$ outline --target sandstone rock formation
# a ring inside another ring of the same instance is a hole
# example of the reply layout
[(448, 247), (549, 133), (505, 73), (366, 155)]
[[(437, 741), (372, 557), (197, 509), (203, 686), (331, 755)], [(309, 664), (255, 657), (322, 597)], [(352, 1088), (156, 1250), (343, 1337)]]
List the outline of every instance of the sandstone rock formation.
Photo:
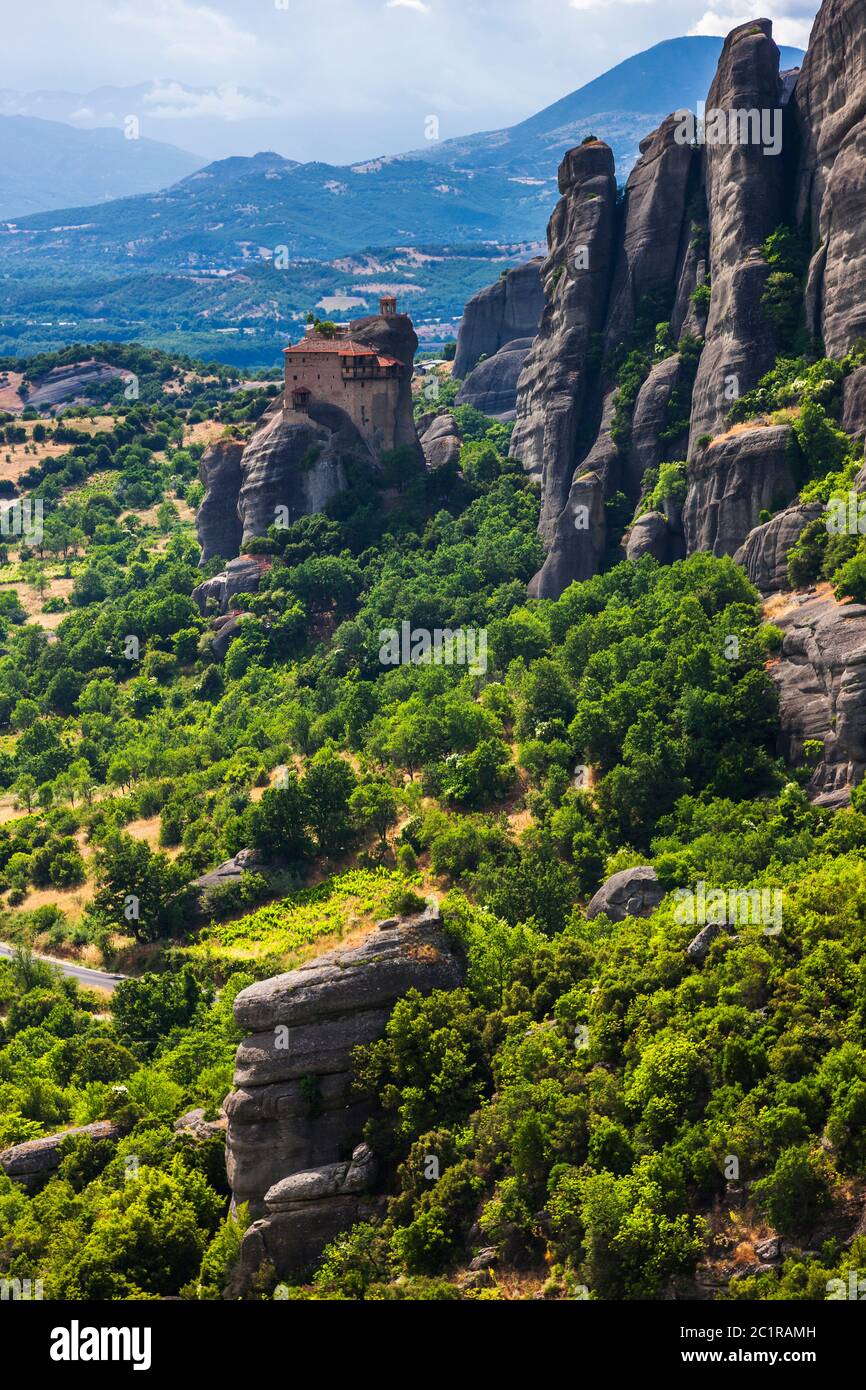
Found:
[(805, 740), (821, 741), (824, 749), (815, 766), (808, 787), (809, 796), (821, 805), (842, 806), (850, 800), (850, 789), (860, 781), (866, 768), (866, 604), (837, 603), (829, 593), (793, 600), (789, 609), (772, 619), (785, 633), (780, 659), (768, 671), (779, 689), (781, 731), (779, 748), (789, 763), (802, 765)]
[[(549, 255), (543, 272), (550, 297), (518, 386), (517, 420), (510, 450), (541, 487), (542, 504), (539, 531), (549, 553), (545, 564), (530, 586), (530, 595), (556, 598), (569, 583), (598, 572), (608, 551), (605, 504), (620, 490), (635, 506), (645, 468), (671, 455), (676, 441), (661, 442), (668, 402), (681, 374), (678, 353), (656, 366), (636, 404), (629, 442), (615, 441), (612, 434), (617, 400), (614, 386), (599, 370), (598, 354), (623, 354), (649, 312), (654, 322), (672, 311), (689, 253), (687, 208), (698, 187), (699, 167), (694, 149), (677, 139), (677, 122), (671, 117), (641, 144), (641, 158), (628, 180), (622, 230), (617, 231), (606, 180), (613, 159), (598, 142), (579, 147), (562, 163), (560, 185), (563, 195), (548, 228)], [(570, 266), (575, 245), (585, 245), (591, 272)], [(590, 507), (590, 528), (575, 527), (575, 505)], [(612, 235), (614, 246), (603, 244)]]
[[(781, 153), (769, 154), (761, 143), (750, 140), (706, 144), (706, 194), (709, 217), (709, 270), (712, 292), (703, 350), (694, 387), (690, 442), (692, 451), (700, 435), (720, 432), (732, 398), (726, 389), (742, 394), (751, 389), (772, 364), (778, 347), (776, 332), (760, 305), (770, 270), (760, 247), (783, 220), (783, 162)], [(706, 105), (710, 111), (782, 111), (778, 53), (769, 20), (757, 20), (737, 27), (727, 37)]]
[(671, 531), (666, 515), (657, 511), (648, 511), (637, 518), (631, 529), (626, 542), (626, 557), (634, 562), (646, 554), (650, 554), (660, 563), (670, 563), (672, 543)]
[(644, 865), (620, 871), (611, 876), (598, 890), (585, 909), (587, 917), (592, 918), (604, 912), (612, 921), (622, 921), (628, 916), (650, 916), (664, 896), (664, 890), (652, 866)]
[(236, 508), (242, 482), (241, 461), (245, 446), (241, 441), (221, 440), (209, 446), (202, 456), (199, 469), (199, 478), (205, 489), (205, 494), (196, 518), (198, 537), (202, 549), (201, 562), (202, 566), (216, 555), (228, 560), (238, 555), (242, 534), (242, 525)]
[(790, 425), (767, 426), (756, 425), (749, 428), (735, 429), (717, 438), (690, 463), (688, 474), (689, 486), (683, 513), (683, 523), (688, 553), (708, 551), (716, 555), (734, 555), (758, 522), (761, 510), (776, 511), (795, 496), (799, 485), (797, 452)]
[(241, 1279), (247, 1278), (265, 1259), (273, 1262), (282, 1277), (305, 1277), (330, 1238), (376, 1209), (377, 1199), (370, 1193), (375, 1171), (373, 1156), (358, 1148), (364, 1123), (371, 1113), (371, 1100), (353, 1091), (351, 1049), (382, 1036), (394, 1003), (412, 988), (425, 992), (456, 987), (462, 980), (462, 961), (442, 931), (438, 911), (431, 908), (417, 917), (384, 924), (357, 947), (332, 951), (289, 973), (250, 986), (238, 995), (234, 1007), (236, 1024), (248, 1035), (237, 1050), (236, 1087), (224, 1104), (228, 1116), (227, 1167), (235, 1203), (248, 1202), (255, 1220), (243, 1240)]
[(457, 394), (456, 404), (468, 404), (503, 422), (515, 418), (518, 382), (533, 342), (533, 337), (513, 339), (491, 356), (483, 360), (470, 372)]
[(548, 227), (548, 255), (541, 270), (547, 296), (537, 335), (519, 380), (516, 422), (510, 450), (541, 489), (541, 516), (539, 530), (546, 546), (552, 543), (578, 458), (583, 409), (589, 405), (594, 336), (602, 327), (615, 251), (616, 190), (613, 155), (607, 145), (595, 140), (567, 153), (557, 173), (561, 196)]
[(866, 185), (862, 174), (866, 149), (866, 5), (863, 0), (824, 0), (811, 33), (809, 45), (793, 94), (792, 107), (796, 117), (801, 148), (798, 172), (796, 220), (811, 226), (812, 255), (806, 297), (809, 328), (832, 356), (843, 356), (866, 331), (866, 299), (861, 291), (866, 275)]
[(366, 454), (367, 450), (347, 416), (333, 408), (328, 423), (318, 423), (311, 409), (310, 418), (303, 420), (277, 412), (254, 435), (245, 449), (241, 465), (242, 479), (237, 505), (242, 528), (242, 542), (265, 534), (278, 518), (278, 508), (286, 508), (289, 523), (300, 516), (318, 512), (346, 486), (344, 459), (348, 453)]
[(37, 1191), (46, 1179), (55, 1172), (61, 1161), (61, 1147), (67, 1139), (88, 1136), (94, 1139), (117, 1140), (120, 1131), (109, 1121), (99, 1121), (84, 1126), (74, 1127), (54, 1134), (15, 1145), (0, 1152), (0, 1166), (8, 1177), (18, 1182), (30, 1192)]
[(778, 513), (768, 521), (750, 531), (734, 558), (745, 569), (749, 579), (763, 594), (788, 588), (788, 553), (796, 543), (808, 522), (818, 517), (822, 510), (819, 503), (804, 505), (794, 505)]
[[(345, 411), (327, 402), (311, 402), (305, 413), (283, 410), (281, 398), (266, 415), (246, 446), (234, 441), (221, 441), (209, 448), (202, 459), (200, 476), (206, 490), (196, 521), (203, 563), (215, 555), (233, 558), (246, 540), (263, 535), (278, 520), (289, 524), (302, 516), (319, 512), (346, 487), (346, 464), (358, 458), (374, 468), (381, 462), (376, 445), (363, 437)], [(411, 386), (412, 364), (419, 340), (407, 315), (370, 316), (353, 322), (348, 330), (352, 339), (397, 359), (407, 368), (400, 380), (393, 437), (395, 447), (408, 447), (416, 453), (419, 470), (423, 461), (414, 420)]]
[(435, 417), (421, 436), (421, 445), (426, 466), (431, 471), (458, 461), (462, 442), (460, 431), (455, 417), (449, 413), (444, 413)]
[(477, 365), (481, 356), (490, 358), (513, 340), (534, 339), (544, 305), (541, 258), (534, 258), (524, 264), (504, 272), (495, 283), (477, 292), (466, 304), (458, 336), (453, 370), (456, 378), (463, 382)]
[(221, 615), (227, 614), (231, 599), (241, 593), (255, 593), (258, 589), (262, 573), (268, 569), (270, 562), (262, 557), (244, 555), (230, 561), (221, 572), (196, 587), (191, 596), (203, 616), (207, 614), (210, 605), (215, 605)]

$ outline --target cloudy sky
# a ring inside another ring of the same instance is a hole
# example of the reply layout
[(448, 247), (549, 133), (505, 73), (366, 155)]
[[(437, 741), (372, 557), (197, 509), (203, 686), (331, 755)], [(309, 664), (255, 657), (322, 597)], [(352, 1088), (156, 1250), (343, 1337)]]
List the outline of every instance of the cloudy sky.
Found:
[(779, 43), (804, 46), (819, 0), (205, 0), (40, 0), (38, 27), (28, 5), (9, 5), (4, 20), (4, 80), (8, 85), (0, 109), (38, 112), (32, 101), (14, 95), (39, 91), (79, 93), (157, 83), (130, 113), (125, 91), (103, 92), (87, 104), (43, 98), (39, 114), (103, 125), (133, 113), (140, 117), (143, 135), (173, 141), (209, 158), (272, 147), (288, 157), (344, 162), (422, 145), (427, 116), (439, 117), (441, 138), (513, 123), (541, 108), (634, 53), (679, 34), (721, 34), (751, 17), (770, 16)]

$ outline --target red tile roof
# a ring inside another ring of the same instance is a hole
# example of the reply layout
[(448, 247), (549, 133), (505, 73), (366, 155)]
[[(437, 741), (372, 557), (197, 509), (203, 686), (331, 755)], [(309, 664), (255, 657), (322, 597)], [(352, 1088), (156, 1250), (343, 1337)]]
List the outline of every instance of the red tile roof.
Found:
[(299, 343), (283, 349), (285, 353), (297, 354), (311, 352), (330, 354), (337, 354), (341, 356), (372, 356), (376, 355), (373, 348), (346, 338), (337, 338), (333, 339), (315, 335), (311, 335)]

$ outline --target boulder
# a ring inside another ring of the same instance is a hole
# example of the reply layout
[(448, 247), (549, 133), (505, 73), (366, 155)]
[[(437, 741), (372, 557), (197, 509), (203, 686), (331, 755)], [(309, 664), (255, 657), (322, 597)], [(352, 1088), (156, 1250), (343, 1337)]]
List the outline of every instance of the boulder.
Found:
[(188, 1134), (201, 1141), (219, 1137), (224, 1138), (227, 1125), (227, 1118), (224, 1114), (214, 1121), (208, 1121), (205, 1117), (205, 1112), (201, 1107), (186, 1113), (175, 1122), (173, 1127), (175, 1132), (181, 1134)]
[(243, 527), (237, 510), (242, 478), (241, 462), (245, 447), (243, 442), (232, 440), (219, 440), (207, 448), (202, 456), (199, 468), (199, 478), (206, 491), (196, 518), (197, 535), (202, 549), (200, 565), (217, 556), (229, 560), (239, 554)]
[[(768, 154), (760, 142), (734, 140), (704, 146), (709, 227), (709, 268), (712, 290), (703, 349), (694, 386), (689, 455), (694, 458), (696, 442), (704, 433), (717, 434), (722, 428), (732, 398), (725, 394), (735, 377), (739, 395), (749, 391), (772, 365), (778, 348), (775, 329), (763, 311), (761, 301), (770, 271), (760, 247), (784, 220), (783, 156)], [(737, 27), (727, 36), (706, 104), (709, 111), (780, 111), (779, 51), (773, 39), (771, 21), (759, 18)]]
[(365, 1142), (355, 1148), (349, 1161), (325, 1165), (296, 1173), (274, 1185), (266, 1194), (265, 1201), (269, 1212), (289, 1209), (298, 1204), (328, 1198), (357, 1194), (370, 1188), (376, 1176), (377, 1164), (371, 1149)]
[(660, 563), (669, 563), (671, 558), (671, 535), (667, 518), (663, 513), (656, 511), (648, 511), (637, 518), (631, 527), (626, 544), (626, 555), (629, 560), (634, 561), (649, 553)]
[(545, 301), (542, 279), (542, 258), (536, 257), (522, 265), (504, 272), (495, 283), (477, 292), (466, 304), (458, 335), (453, 371), (456, 378), (465, 382), (482, 357), (491, 358), (506, 345), (518, 340), (532, 340), (536, 334)]
[(600, 887), (586, 908), (586, 917), (591, 918), (603, 913), (613, 921), (621, 921), (628, 917), (646, 917), (651, 915), (664, 896), (665, 891), (651, 866), (644, 865), (623, 870), (614, 874)]
[(88, 1136), (98, 1140), (117, 1140), (121, 1133), (110, 1121), (99, 1121), (84, 1126), (74, 1127), (57, 1133), (21, 1143), (0, 1151), (0, 1166), (9, 1178), (19, 1183), (29, 1191), (36, 1191), (59, 1167), (61, 1160), (61, 1147), (67, 1139)]
[(225, 615), (229, 609), (230, 602), (237, 594), (257, 592), (262, 574), (270, 567), (270, 561), (256, 556), (241, 556), (229, 562), (224, 570), (196, 587), (191, 595), (203, 616), (208, 612), (209, 604), (214, 603), (217, 607), (220, 615)]
[(434, 417), (421, 438), (421, 445), (426, 465), (429, 471), (458, 462), (462, 440), (456, 418), (448, 412)]
[(749, 532), (743, 544), (734, 556), (735, 561), (743, 566), (751, 582), (764, 594), (788, 588), (787, 568), (788, 553), (796, 543), (807, 524), (821, 515), (822, 509), (820, 503), (794, 505), (780, 512), (769, 521), (755, 527)]
[(851, 788), (860, 781), (866, 768), (866, 604), (836, 602), (830, 593), (794, 599), (789, 609), (772, 619), (785, 633), (780, 657), (768, 671), (778, 688), (780, 705), (780, 751), (791, 765), (802, 765), (805, 740), (821, 741), (824, 749), (813, 770), (807, 789), (815, 803), (835, 807), (848, 804)]
[(688, 555), (698, 551), (708, 551), (716, 555), (735, 555), (757, 523), (762, 509), (774, 512), (793, 499), (798, 489), (798, 454), (790, 426), (786, 425), (738, 427), (719, 437), (693, 459), (688, 469), (688, 489), (683, 511), (683, 524)]
[(201, 892), (231, 884), (239, 883), (243, 873), (255, 871), (261, 866), (261, 860), (257, 851), (250, 849), (244, 849), (212, 870), (191, 881), (191, 886)]
[(704, 926), (689, 943), (686, 949), (687, 957), (692, 964), (702, 965), (709, 953), (711, 947), (715, 940), (726, 931), (726, 927), (714, 922)]

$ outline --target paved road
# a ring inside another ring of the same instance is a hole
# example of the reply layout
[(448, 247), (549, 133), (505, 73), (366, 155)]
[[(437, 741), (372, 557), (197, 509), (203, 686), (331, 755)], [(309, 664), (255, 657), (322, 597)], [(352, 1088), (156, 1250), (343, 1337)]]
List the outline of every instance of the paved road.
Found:
[[(35, 958), (59, 969), (61, 973), (76, 980), (83, 987), (99, 988), (112, 993), (120, 981), (126, 977), (122, 975), (108, 973), (85, 967), (62, 959), (37, 954)], [(5, 943), (0, 943), (0, 955), (9, 958), (14, 957), (17, 948)]]

